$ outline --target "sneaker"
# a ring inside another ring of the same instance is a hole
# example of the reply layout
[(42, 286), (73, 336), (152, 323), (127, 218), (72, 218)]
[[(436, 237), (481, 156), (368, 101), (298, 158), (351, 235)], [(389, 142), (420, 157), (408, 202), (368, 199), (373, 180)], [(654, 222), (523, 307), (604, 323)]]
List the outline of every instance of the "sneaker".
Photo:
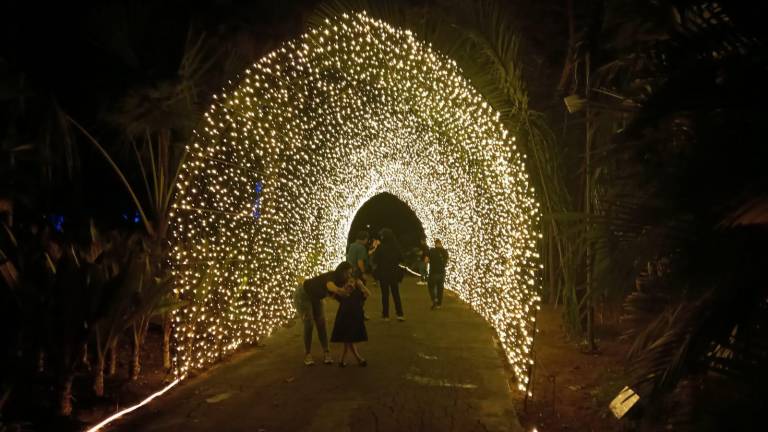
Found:
[(327, 365), (333, 364), (333, 361), (330, 353), (325, 353), (323, 363)]
[(312, 354), (307, 354), (304, 359), (304, 364), (307, 366), (311, 366), (315, 364), (315, 363), (311, 355)]
[(423, 281), (420, 281), (415, 284), (419, 285), (427, 285), (427, 283)]
[(398, 315), (397, 320), (403, 322), (401, 321), (405, 321), (405, 320), (404, 316), (399, 316)]

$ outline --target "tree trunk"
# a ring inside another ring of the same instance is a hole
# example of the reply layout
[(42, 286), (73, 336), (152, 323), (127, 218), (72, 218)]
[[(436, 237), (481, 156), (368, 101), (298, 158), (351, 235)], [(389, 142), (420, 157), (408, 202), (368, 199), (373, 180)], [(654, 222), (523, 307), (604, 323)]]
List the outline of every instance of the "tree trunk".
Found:
[(130, 380), (136, 380), (140, 373), (141, 366), (140, 361), (141, 341), (140, 335), (136, 334), (136, 331), (134, 330), (133, 342), (132, 347), (132, 357), (130, 367)]
[(117, 356), (118, 342), (119, 338), (115, 337), (111, 343), (109, 347), (109, 361), (108, 376), (112, 377), (116, 374), (117, 368)]
[[(550, 224), (549, 229), (549, 233), (547, 241), (547, 262), (548, 268), (549, 302), (556, 307), (559, 293), (555, 276), (555, 262), (554, 239), (554, 229)], [(553, 220), (552, 224), (554, 224)]]
[(105, 357), (104, 353), (97, 353), (97, 359), (96, 368), (94, 372), (94, 380), (93, 389), (96, 396), (101, 397), (104, 395), (104, 377), (105, 361)]
[(0, 394), (0, 413), (4, 412), (3, 411), (3, 407), (10, 397), (12, 391), (12, 387), (10, 386), (6, 388), (5, 388), (2, 394)]
[(64, 378), (61, 384), (59, 395), (59, 414), (62, 416), (71, 416), (73, 408), (72, 405), (72, 386), (74, 378), (74, 373), (69, 372)]
[(574, 15), (573, 0), (566, 0), (566, 8), (568, 20), (568, 48), (566, 52), (566, 56), (558, 85), (558, 91), (566, 91), (566, 86), (568, 81), (572, 74), (573, 68), (573, 54), (575, 46), (575, 20)]
[(591, 180), (592, 172), (591, 163), (592, 141), (592, 115), (590, 107), (590, 88), (591, 84), (590, 80), (591, 56), (587, 51), (585, 61), (585, 95), (587, 102), (585, 118), (585, 127), (586, 131), (585, 142), (585, 192), (586, 236), (585, 254), (586, 262), (585, 300), (584, 305), (586, 309), (586, 337), (589, 352), (593, 352), (597, 349), (594, 332), (594, 312), (592, 294), (593, 288), (592, 243), (590, 238), (591, 234), (592, 208), (591, 204), (592, 194), (592, 184)]
[(92, 369), (91, 366), (88, 355), (88, 345), (87, 343), (83, 345), (82, 354), (82, 363), (86, 368), (86, 369), (90, 371)]
[(172, 325), (172, 320), (171, 313), (166, 313), (163, 322), (163, 340), (162, 344), (163, 356), (163, 365), (164, 369), (168, 370), (172, 369), (171, 368), (170, 341), (171, 337)]
[(141, 350), (145, 333), (148, 326), (148, 318), (146, 321), (142, 319), (136, 324), (134, 324), (133, 329), (132, 357), (130, 369), (130, 380), (137, 380), (141, 370), (141, 363), (140, 359), (141, 355)]

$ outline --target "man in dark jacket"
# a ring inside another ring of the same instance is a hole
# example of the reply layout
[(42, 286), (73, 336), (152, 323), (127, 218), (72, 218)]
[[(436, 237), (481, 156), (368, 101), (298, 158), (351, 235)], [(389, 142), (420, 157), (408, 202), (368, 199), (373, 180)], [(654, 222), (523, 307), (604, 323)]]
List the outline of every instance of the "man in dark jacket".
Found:
[(382, 318), (389, 321), (389, 295), (391, 291), (395, 307), (398, 321), (405, 321), (399, 290), (399, 284), (403, 275), (402, 270), (399, 266), (402, 260), (402, 255), (399, 244), (391, 229), (385, 228), (381, 230), (381, 243), (373, 255), (373, 259), (376, 266), (374, 275), (379, 281), (382, 293)]
[(442, 243), (440, 239), (435, 239), (435, 247), (431, 248), (428, 253), (429, 273), (427, 286), (432, 303), (432, 309), (437, 309), (441, 308), (443, 296), (446, 268), (449, 258), (447, 250), (443, 248)]

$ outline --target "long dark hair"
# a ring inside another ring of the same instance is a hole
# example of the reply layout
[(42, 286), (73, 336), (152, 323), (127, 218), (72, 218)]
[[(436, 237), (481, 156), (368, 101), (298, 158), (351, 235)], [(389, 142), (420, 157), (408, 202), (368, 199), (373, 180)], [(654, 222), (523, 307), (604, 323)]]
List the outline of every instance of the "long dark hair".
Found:
[(334, 279), (337, 285), (340, 286), (347, 282), (347, 277), (346, 273), (354, 268), (351, 263), (344, 261), (337, 265), (334, 271)]

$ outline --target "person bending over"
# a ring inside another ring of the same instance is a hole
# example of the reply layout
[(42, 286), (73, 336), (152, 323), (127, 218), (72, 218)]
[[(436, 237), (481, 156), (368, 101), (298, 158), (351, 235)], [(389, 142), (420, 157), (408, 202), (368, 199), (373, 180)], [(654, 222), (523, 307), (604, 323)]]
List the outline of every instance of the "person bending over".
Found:
[(352, 277), (353, 267), (346, 261), (339, 264), (334, 271), (326, 272), (306, 280), (296, 288), (295, 296), (296, 308), (303, 321), (303, 336), (305, 352), (304, 364), (310, 366), (314, 364), (311, 350), (313, 327), (317, 327), (318, 338), (324, 351), (324, 364), (333, 364), (329, 349), (324, 310), (324, 299), (330, 294), (334, 294), (340, 298), (344, 298), (350, 295), (350, 289), (343, 288)]

